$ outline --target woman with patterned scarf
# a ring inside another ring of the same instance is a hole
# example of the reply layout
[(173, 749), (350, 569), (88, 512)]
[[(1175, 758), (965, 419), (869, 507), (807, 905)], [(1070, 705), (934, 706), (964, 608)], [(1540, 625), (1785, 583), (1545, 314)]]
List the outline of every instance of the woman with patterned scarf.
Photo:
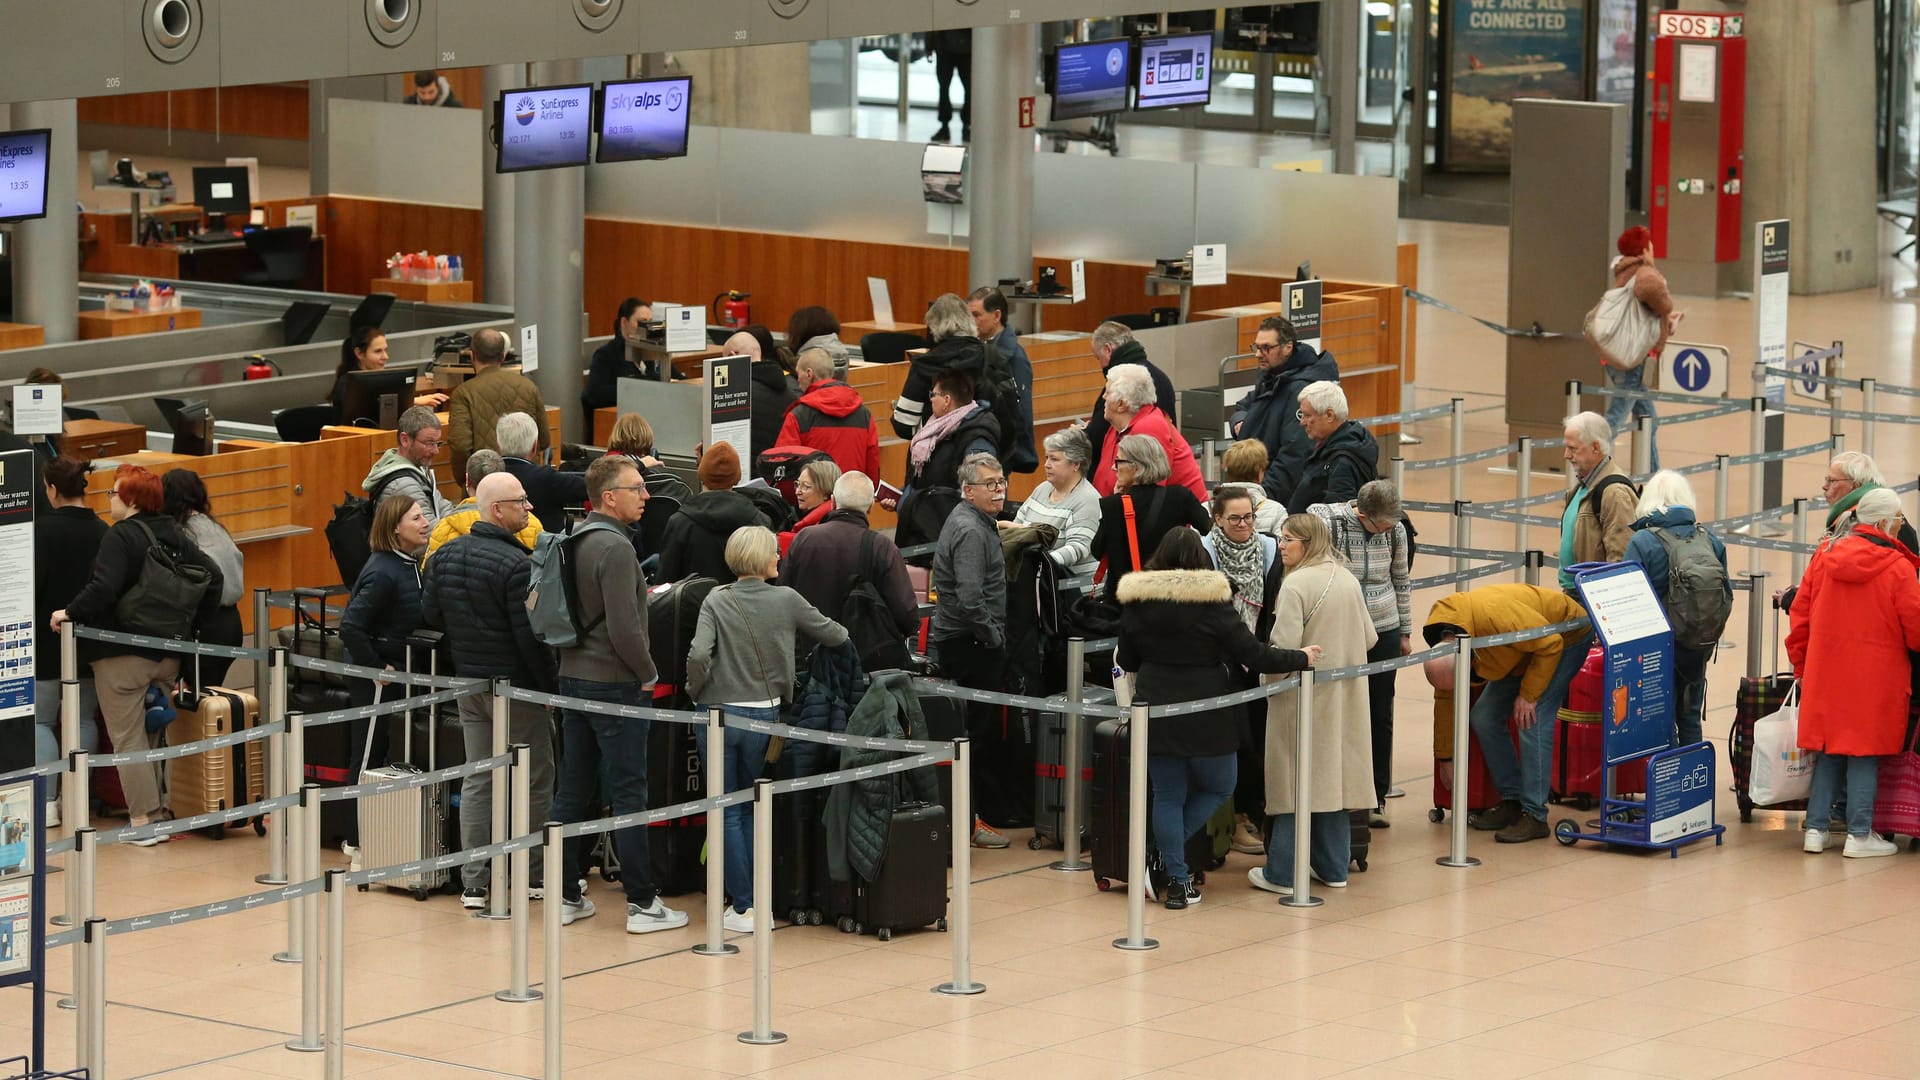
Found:
[[(1213, 527), (1202, 543), (1230, 584), (1234, 610), (1257, 638), (1264, 641), (1271, 629), (1271, 611), (1284, 571), (1277, 557), (1278, 544), (1272, 536), (1256, 530), (1256, 508), (1252, 496), (1242, 488), (1223, 486), (1215, 491), (1211, 506)], [(1234, 801), (1236, 817), (1232, 849), (1247, 854), (1264, 853), (1264, 744), (1267, 711), (1263, 701), (1247, 705)], [(1242, 671), (1242, 684), (1249, 688), (1257, 682), (1254, 673)]]

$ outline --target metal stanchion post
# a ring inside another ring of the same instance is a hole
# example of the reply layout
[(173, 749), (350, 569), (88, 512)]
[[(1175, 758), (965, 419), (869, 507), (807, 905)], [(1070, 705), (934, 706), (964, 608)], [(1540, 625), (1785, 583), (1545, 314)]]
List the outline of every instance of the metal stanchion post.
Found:
[(1581, 396), (1581, 383), (1577, 380), (1570, 380), (1565, 383), (1566, 403), (1566, 410), (1565, 415), (1571, 416), (1583, 411)]
[(1213, 438), (1202, 439), (1202, 465), (1203, 477), (1210, 486), (1218, 483), (1218, 462), (1217, 443)]
[(1654, 422), (1652, 417), (1643, 416), (1636, 418), (1633, 451), (1634, 476), (1643, 477), (1650, 475), (1652, 471), (1652, 456), (1654, 433)]
[(971, 833), (972, 810), (970, 795), (971, 773), (970, 739), (961, 736), (954, 741), (951, 849), (952, 863), (952, 900), (949, 924), (952, 942), (952, 979), (933, 987), (934, 991), (948, 995), (965, 996), (983, 993), (987, 987), (971, 979), (970, 937)]
[[(511, 892), (510, 961), (510, 987), (495, 994), (497, 1000), (520, 1003), (538, 1000), (542, 995), (529, 985), (530, 882), (530, 850), (520, 849), (509, 855), (509, 875)], [(515, 837), (526, 836), (530, 830), (531, 768), (531, 752), (529, 744), (517, 743), (512, 746), (511, 777), (512, 781), (511, 833)], [(563, 879), (547, 879), (547, 888), (553, 890), (552, 906), (559, 906)]]
[[(305, 816), (308, 811), (306, 801), (303, 795), (301, 801), (287, 808), (282, 815), (285, 819), (284, 827), (288, 849), (288, 870), (306, 865), (306, 857), (301, 850), (310, 831), (305, 827)], [(284, 963), (302, 963), (303, 959), (300, 909), (303, 899), (297, 898), (287, 902), (287, 948), (273, 956), (274, 961)], [(282, 761), (290, 767), (295, 767), (298, 754), (291, 751), (303, 741), (304, 713), (290, 710), (286, 715), (287, 732), (286, 745), (289, 751)], [(317, 801), (312, 812), (318, 813)]]
[(1872, 415), (1876, 404), (1877, 379), (1864, 376), (1861, 380), (1861, 409), (1863, 413), (1862, 428), (1862, 449), (1869, 457), (1874, 456), (1876, 449), (1876, 426)]
[(253, 674), (253, 688), (256, 695), (262, 693), (268, 685), (268, 655), (271, 644), (269, 589), (257, 586), (253, 589), (252, 622), (252, 646), (264, 654), (252, 662)]
[[(77, 831), (90, 823), (89, 808), (84, 801), (89, 785), (86, 781), (84, 751), (79, 751), (79, 683), (73, 672), (75, 663), (73, 625), (70, 621), (62, 625), (61, 744), (69, 753), (68, 773), (62, 783), (63, 814), (68, 829)], [(79, 905), (77, 876), (73, 873), (78, 858), (70, 858), (64, 863), (69, 872), (65, 883), (66, 901), (64, 911), (49, 920), (57, 926), (76, 926), (85, 917), (75, 918)], [(72, 756), (76, 751), (83, 755), (77, 764)]]
[(1532, 437), (1522, 435), (1518, 440), (1518, 450), (1516, 464), (1516, 489), (1517, 513), (1521, 516), (1514, 524), (1516, 553), (1528, 551), (1530, 523), (1526, 519), (1530, 513), (1531, 481)]
[(1450, 500), (1456, 503), (1464, 499), (1464, 464), (1458, 460), (1465, 455), (1464, 399), (1456, 397), (1451, 399), (1450, 425), (1450, 456), (1456, 460), (1449, 468)]
[[(1765, 451), (1765, 415), (1767, 403), (1765, 397), (1755, 397), (1750, 400), (1750, 454), (1759, 455)], [(1748, 467), (1748, 479), (1749, 513), (1757, 514), (1764, 510), (1764, 465), (1756, 462)], [(1756, 572), (1760, 569), (1762, 552), (1758, 547), (1748, 547), (1749, 571)], [(1760, 522), (1756, 521), (1750, 532), (1759, 536)]]
[[(323, 1052), (325, 1045), (320, 1028), (322, 1007), (321, 906), (321, 897), (309, 894), (289, 902), (290, 912), (297, 912), (301, 927), (301, 1035), (285, 1044), (287, 1049), (302, 1052)], [(299, 815), (296, 822), (299, 832), (297, 871), (302, 882), (321, 877), (319, 862), (320, 810), (319, 785), (303, 784), (300, 790)]]
[[(1061, 829), (1063, 857), (1049, 865), (1055, 870), (1069, 872), (1089, 871), (1092, 865), (1082, 858), (1081, 810), (1086, 795), (1081, 765), (1084, 755), (1085, 715), (1070, 711), (1064, 713), (1062, 808)], [(1069, 703), (1076, 706), (1084, 703), (1085, 639), (1077, 636), (1068, 640), (1065, 697)], [(971, 821), (963, 823), (956, 815), (955, 828), (971, 837)]]
[(772, 780), (760, 779), (755, 781), (753, 875), (754, 879), (753, 986), (753, 1025), (750, 1031), (738, 1033), (738, 1041), (752, 1045), (773, 1045), (786, 1042), (789, 1036), (772, 1028), (772, 925), (773, 921), (772, 878), (773, 799)]
[(1765, 584), (1767, 575), (1763, 572), (1750, 572), (1745, 575), (1748, 581), (1747, 641), (1748, 645), (1746, 673), (1750, 679), (1764, 678), (1762, 648), (1766, 633), (1765, 622), (1766, 605), (1772, 601), (1766, 594)]
[[(491, 824), (489, 844), (496, 845), (506, 842), (509, 822), (508, 790), (511, 783), (511, 766), (503, 765), (491, 770), (490, 797)], [(509, 685), (506, 679), (495, 679), (492, 688), (492, 736), (490, 756), (498, 757), (508, 753), (510, 712)], [(505, 883), (509, 873), (506, 856), (497, 855), (490, 859), (489, 870), (488, 903), (486, 909), (476, 914), (476, 918), (495, 920), (510, 919)]]
[(324, 1070), (327, 1080), (344, 1080), (345, 987), (344, 983), (345, 961), (345, 907), (346, 887), (343, 880), (345, 869), (331, 868), (325, 874), (326, 935), (324, 954), (326, 967), (324, 1043)]
[[(69, 883), (72, 905), (69, 909), (75, 924), (84, 925), (94, 914), (97, 835), (93, 828), (84, 825), (74, 830), (75, 849), (73, 858), (70, 862)], [(85, 950), (77, 947), (72, 952), (72, 970), (74, 989), (71, 997), (58, 1000), (57, 1007), (79, 1011), (79, 1019), (84, 1026), (86, 1015), (83, 1005), (86, 1000), (85, 980), (88, 973), (85, 961)], [(75, 751), (69, 758), (84, 765), (86, 751)]]
[(106, 1077), (106, 1035), (105, 1031), (107, 920), (96, 916), (88, 918), (83, 927), (89, 970), (87, 985), (88, 997), (82, 1007), (87, 1017), (86, 1023), (87, 1037), (81, 1061), (91, 1077)]
[(1728, 501), (1730, 481), (1730, 456), (1720, 452), (1716, 457), (1714, 488), (1714, 521), (1723, 520), (1728, 514)]
[(1470, 635), (1454, 638), (1457, 650), (1454, 669), (1453, 726), (1454, 779), (1450, 826), (1450, 846), (1448, 855), (1435, 859), (1437, 865), (1454, 868), (1468, 868), (1480, 865), (1480, 860), (1467, 855), (1467, 824), (1466, 789), (1468, 782), (1470, 744), (1471, 657), (1472, 641)]
[(1544, 566), (1545, 556), (1544, 552), (1537, 550), (1529, 550), (1524, 553), (1523, 573), (1524, 583), (1529, 585), (1538, 586)]
[[(705, 940), (690, 949), (694, 953), (711, 956), (735, 955), (739, 947), (723, 942), (724, 928), (722, 924), (725, 905), (724, 884), (724, 812), (711, 812), (706, 815), (706, 886), (705, 907), (706, 917)], [(722, 708), (710, 707), (706, 721), (706, 752), (703, 757), (705, 792), (709, 797), (725, 791), (724, 772), (724, 716)]]
[(1149, 710), (1147, 702), (1135, 698), (1130, 709), (1129, 753), (1128, 882), (1127, 906), (1128, 936), (1112, 941), (1115, 948), (1132, 951), (1143, 951), (1159, 948), (1157, 940), (1145, 937), (1145, 908), (1148, 889), (1147, 869), (1148, 787), (1147, 770)]
[[(1807, 517), (1807, 500), (1803, 497), (1795, 497), (1793, 504), (1792, 542), (1796, 545), (1805, 545), (1807, 541), (1808, 522)], [(1795, 550), (1791, 555), (1791, 580), (1796, 582), (1801, 579), (1808, 560), (1806, 555), (1800, 550)]]
[(1292, 891), (1279, 901), (1284, 907), (1320, 907), (1325, 901), (1311, 894), (1311, 776), (1313, 711), (1312, 704), (1314, 672), (1309, 668), (1299, 672), (1299, 687), (1295, 690), (1296, 718), (1293, 835), (1294, 846)]
[[(562, 992), (563, 986), (561, 905), (550, 902), (543, 905), (543, 959), (544, 979), (543, 1034), (544, 1080), (561, 1080), (563, 1056), (562, 1013)], [(544, 881), (557, 882), (564, 880), (562, 826), (556, 821), (545, 822), (543, 851)]]
[[(1456, 499), (1453, 503), (1450, 521), (1450, 542), (1456, 550), (1466, 547), (1465, 532), (1465, 501)], [(1454, 573), (1463, 572), (1467, 567), (1468, 560), (1463, 556), (1455, 555), (1452, 560), (1452, 569)]]
[(1389, 459), (1389, 476), (1395, 487), (1405, 497), (1405, 460), (1396, 454)]
[[(304, 782), (304, 762), (297, 773), (291, 769), (293, 737), (285, 726), (290, 724), (287, 707), (288, 649), (274, 648), (268, 652), (265, 707), (267, 724), (283, 724), (283, 730), (267, 739), (263, 766), (266, 776), (268, 798), (280, 798)], [(290, 843), (288, 811), (280, 810), (268, 815), (267, 845), (269, 857), (268, 871), (255, 877), (256, 884), (283, 885), (288, 883), (287, 863)]]

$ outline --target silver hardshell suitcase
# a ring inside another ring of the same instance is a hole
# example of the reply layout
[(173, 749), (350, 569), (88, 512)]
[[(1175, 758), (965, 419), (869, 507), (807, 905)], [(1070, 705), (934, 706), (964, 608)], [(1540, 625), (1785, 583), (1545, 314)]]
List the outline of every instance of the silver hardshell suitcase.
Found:
[[(453, 813), (451, 782), (441, 782), (362, 798), (358, 801), (362, 865), (372, 868), (409, 863), (447, 853), (448, 820)], [(399, 761), (380, 768), (368, 768), (376, 722), (369, 725), (369, 738), (363, 754), (360, 783), (373, 783), (394, 779), (406, 779), (437, 768), (436, 724), (430, 715), (426, 728), (428, 742), (427, 771), (411, 765), (412, 709), (402, 714), (403, 748)], [(451, 871), (442, 869), (390, 878), (381, 883), (391, 889), (408, 891), (420, 902), (449, 883)], [(437, 674), (437, 655), (429, 647), (430, 673)], [(407, 670), (413, 672), (413, 640), (409, 641)], [(375, 703), (379, 702), (386, 687), (376, 684)]]

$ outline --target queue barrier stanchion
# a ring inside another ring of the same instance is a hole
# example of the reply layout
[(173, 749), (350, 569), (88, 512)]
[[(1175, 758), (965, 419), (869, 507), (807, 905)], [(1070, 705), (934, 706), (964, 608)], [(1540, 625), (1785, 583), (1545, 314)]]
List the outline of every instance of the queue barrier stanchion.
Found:
[(752, 933), (754, 954), (752, 1029), (736, 1036), (740, 1042), (752, 1045), (774, 1045), (786, 1042), (789, 1036), (772, 1028), (772, 947), (773, 899), (772, 895), (774, 808), (773, 782), (767, 779), (755, 780), (753, 811), (754, 928)]
[(1772, 601), (1765, 588), (1767, 575), (1764, 571), (1749, 571), (1745, 576), (1748, 582), (1747, 640), (1746, 673), (1748, 678), (1757, 680), (1769, 674), (1763, 668), (1762, 647), (1766, 637), (1766, 605)]
[[(73, 831), (75, 846), (71, 865), (69, 891), (74, 897), (74, 906), (69, 909), (76, 923), (83, 926), (94, 914), (96, 873), (97, 833), (91, 826), (83, 825)], [(86, 981), (89, 975), (86, 960), (86, 950), (76, 947), (72, 953), (73, 992), (71, 997), (57, 1000), (56, 1007), (78, 1011), (80, 1024), (84, 1026), (89, 1021), (84, 1006), (87, 999)], [(87, 755), (84, 750), (76, 750), (69, 758), (83, 768)], [(84, 1046), (85, 1033), (80, 1036)]]
[(983, 993), (987, 987), (972, 980), (970, 949), (970, 908), (972, 815), (971, 798), (971, 740), (963, 736), (953, 740), (951, 853), (952, 861), (952, 910), (949, 922), (952, 944), (952, 978), (932, 988), (935, 992), (953, 996), (968, 996)]
[(1876, 428), (1873, 416), (1875, 408), (1877, 392), (1877, 380), (1871, 377), (1862, 377), (1861, 382), (1863, 423), (1862, 434), (1862, 449), (1870, 458), (1876, 454)]
[(1404, 498), (1405, 486), (1405, 459), (1397, 454), (1389, 459), (1389, 476), (1397, 492), (1401, 492)]
[[(89, 787), (84, 774), (74, 772), (85, 767), (83, 757), (81, 765), (74, 765), (72, 755), (81, 745), (79, 734), (79, 684), (75, 671), (77, 666), (72, 621), (61, 625), (61, 745), (69, 750), (69, 772), (62, 784), (63, 815), (70, 829), (86, 825), (90, 821), (89, 808), (84, 801), (76, 803), (76, 796), (84, 796)], [(79, 909), (78, 880), (73, 871), (77, 864), (77, 856), (68, 858), (64, 865), (69, 872), (65, 886), (66, 900), (64, 910), (49, 920), (53, 925), (65, 927), (79, 925), (83, 918), (75, 918)], [(64, 999), (59, 1005), (71, 1008)]]
[[(264, 767), (267, 783), (267, 797), (277, 799), (295, 790), (305, 781), (303, 757), (296, 765), (287, 704), (289, 656), (287, 648), (270, 648), (267, 657), (267, 699), (264, 705), (267, 724), (281, 726), (266, 742)], [(268, 870), (254, 879), (258, 885), (288, 885), (288, 862), (291, 842), (288, 811), (276, 811), (268, 816)]]
[(1146, 701), (1135, 700), (1131, 703), (1129, 725), (1129, 774), (1127, 936), (1113, 940), (1114, 948), (1130, 951), (1145, 951), (1159, 948), (1159, 941), (1145, 936), (1145, 909), (1148, 886), (1147, 874), (1148, 782), (1147, 774), (1149, 707)]
[[(1085, 715), (1070, 709), (1063, 713), (1063, 768), (1061, 835), (1063, 857), (1049, 865), (1052, 870), (1067, 872), (1091, 871), (1091, 864), (1082, 858), (1082, 835), (1081, 808), (1084, 804), (1085, 786), (1081, 765), (1084, 755)], [(1068, 640), (1067, 647), (1065, 697), (1070, 706), (1078, 706), (1084, 703), (1085, 655), (1085, 639), (1076, 635)], [(957, 835), (964, 833), (970, 838), (971, 823), (956, 816), (954, 826)]]
[(1654, 433), (1654, 418), (1643, 415), (1636, 418), (1633, 451), (1634, 476), (1643, 478), (1651, 474)]
[(1464, 464), (1461, 460), (1465, 455), (1464, 398), (1455, 397), (1450, 400), (1450, 453), (1453, 463), (1449, 468), (1449, 500), (1457, 504), (1465, 499), (1464, 486)]
[[(505, 797), (511, 782), (511, 765), (503, 765), (492, 770), (489, 791), (491, 820), (489, 844), (496, 845), (502, 844), (508, 839), (509, 807)], [(492, 682), (491, 739), (491, 756), (500, 757), (509, 753), (510, 687), (506, 679), (497, 679)], [(510, 919), (507, 890), (504, 886), (508, 872), (508, 858), (496, 854), (489, 862), (487, 901), (485, 909), (476, 913), (475, 918), (502, 921)]]
[[(301, 925), (301, 1035), (285, 1044), (287, 1049), (299, 1052), (324, 1052), (325, 1044), (321, 1031), (323, 958), (320, 954), (321, 940), (321, 898), (308, 893), (289, 901), (290, 917), (297, 914)], [(321, 809), (318, 784), (301, 785), (297, 824), (301, 835), (299, 864), (301, 880), (310, 881), (322, 876), (319, 862)]]
[(1791, 580), (1798, 582), (1802, 578), (1808, 559), (1803, 549), (1807, 542), (1808, 510), (1808, 500), (1803, 497), (1796, 497), (1793, 502), (1793, 518), (1791, 539), (1796, 548), (1791, 554)]
[[(525, 847), (510, 853), (508, 873), (511, 891), (510, 924), (510, 986), (494, 995), (497, 1000), (514, 1003), (532, 1002), (542, 996), (529, 985), (530, 881), (531, 854)], [(530, 831), (531, 769), (531, 747), (524, 743), (515, 743), (511, 748), (511, 827), (513, 836), (524, 836)], [(545, 885), (552, 895), (551, 903), (557, 907), (561, 902), (564, 879), (546, 879)]]
[(107, 919), (91, 915), (82, 926), (88, 967), (87, 998), (83, 1005), (85, 1016), (85, 1038), (80, 1061), (90, 1077), (106, 1077), (106, 1035), (105, 1031)]
[(344, 1080), (345, 984), (345, 869), (331, 868), (325, 874), (324, 892), (326, 915), (326, 928), (324, 952), (326, 971), (325, 989), (324, 1056), (324, 1072), (327, 1080)]
[(1714, 504), (1714, 520), (1719, 521), (1727, 518), (1730, 481), (1730, 455), (1718, 452), (1715, 456)]
[[(1514, 550), (1520, 553), (1528, 550), (1530, 528), (1532, 440), (1531, 436), (1520, 436), (1517, 443), (1516, 474), (1516, 489), (1517, 515), (1514, 521)], [(1523, 580), (1525, 571), (1523, 566), (1516, 569), (1516, 582)]]
[(1524, 552), (1523, 573), (1524, 584), (1535, 586), (1539, 585), (1542, 572), (1544, 568), (1545, 553), (1536, 549)]
[[(723, 941), (725, 829), (723, 813), (707, 813), (706, 818), (706, 839), (705, 940), (691, 948), (693, 953), (710, 956), (736, 955), (739, 948)], [(706, 751), (703, 755), (704, 792), (709, 795), (724, 791), (725, 732), (723, 709), (710, 706), (706, 719)]]
[[(543, 903), (543, 1052), (545, 1080), (561, 1080), (563, 1065), (563, 1032), (562, 999), (563, 984), (561, 903), (550, 901)], [(564, 881), (564, 843), (559, 822), (549, 821), (544, 824), (542, 853), (545, 882)], [(549, 894), (557, 899), (562, 894)]]
[(1470, 773), (1470, 709), (1472, 672), (1471, 661), (1472, 640), (1470, 636), (1455, 637), (1453, 720), (1453, 752), (1452, 817), (1450, 821), (1450, 845), (1448, 854), (1435, 860), (1437, 865), (1453, 868), (1469, 868), (1481, 865), (1480, 860), (1467, 854), (1467, 790)]
[(1278, 901), (1284, 906), (1302, 908), (1322, 906), (1324, 900), (1311, 894), (1311, 775), (1314, 671), (1309, 668), (1300, 671), (1296, 697), (1295, 769), (1293, 800), (1293, 890)]
[[(305, 857), (301, 852), (306, 834), (305, 819), (308, 809), (304, 798), (286, 808), (284, 827), (288, 849), (286, 857), (291, 865), (304, 865)], [(282, 963), (301, 963), (303, 959), (299, 906), (300, 898), (287, 902), (287, 948), (271, 957), (274, 961)], [(288, 751), (282, 761), (290, 768), (305, 769), (298, 748), (304, 737), (304, 713), (296, 710), (286, 713), (286, 744)], [(282, 881), (263, 884), (288, 884)], [(312, 811), (318, 813), (317, 804)]]

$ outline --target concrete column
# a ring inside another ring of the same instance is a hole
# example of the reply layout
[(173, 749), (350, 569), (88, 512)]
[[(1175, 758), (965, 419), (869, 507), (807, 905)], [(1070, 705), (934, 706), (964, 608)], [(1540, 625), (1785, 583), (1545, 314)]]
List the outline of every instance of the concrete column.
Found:
[(968, 286), (990, 284), (1001, 278), (1027, 279), (1033, 272), (1032, 220), (1034, 188), (1034, 131), (1019, 127), (1019, 99), (1037, 95), (1038, 24), (1026, 23), (973, 29), (973, 66), (970, 92), (973, 135), (969, 182), (970, 258)]
[[(584, 216), (585, 210), (585, 168), (562, 168), (521, 173), (513, 175), (513, 293), (516, 327), (514, 347), (519, 347), (518, 327), (538, 326), (538, 370), (531, 375), (547, 404), (561, 409), (563, 438), (583, 439), (581, 404)], [(530, 85), (560, 85), (579, 79), (580, 61), (565, 60), (531, 64)]]
[[(487, 304), (512, 306), (515, 296), (514, 281), (517, 270), (514, 257), (515, 211), (515, 177), (496, 173), (495, 154), (490, 140), (482, 136), (481, 155), (483, 218), (483, 274), (481, 298)], [(498, 99), (501, 92), (525, 85), (523, 64), (492, 65), (483, 70), (483, 107)]]
[(14, 321), (43, 326), (46, 344), (77, 340), (78, 282), (79, 273), (77, 195), (77, 111), (74, 99), (14, 103), (11, 122), (15, 128), (51, 128), (46, 216), (14, 225)]
[(1363, 6), (1356, 3), (1334, 3), (1325, 6), (1329, 35), (1324, 69), (1329, 107), (1329, 131), (1334, 171), (1343, 175), (1358, 172), (1355, 141), (1357, 116), (1360, 100), (1358, 89), (1360, 28)]

